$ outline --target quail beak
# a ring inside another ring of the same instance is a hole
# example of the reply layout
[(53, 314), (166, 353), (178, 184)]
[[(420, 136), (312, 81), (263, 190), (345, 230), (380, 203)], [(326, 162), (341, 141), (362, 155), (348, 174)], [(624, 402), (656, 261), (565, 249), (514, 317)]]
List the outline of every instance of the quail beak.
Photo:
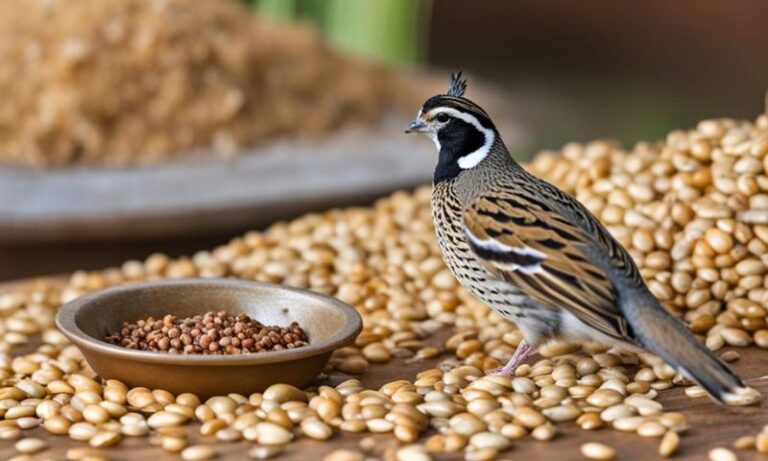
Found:
[(426, 131), (427, 125), (423, 120), (417, 118), (417, 119), (413, 120), (406, 129), (405, 132), (406, 133), (422, 132)]

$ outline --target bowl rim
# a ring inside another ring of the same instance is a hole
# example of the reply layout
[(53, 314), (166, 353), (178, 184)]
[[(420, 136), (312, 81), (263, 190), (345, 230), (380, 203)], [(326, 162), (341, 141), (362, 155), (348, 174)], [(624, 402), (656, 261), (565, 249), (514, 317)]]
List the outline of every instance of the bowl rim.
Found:
[[(96, 352), (104, 356), (158, 364), (198, 366), (236, 366), (266, 364), (303, 359), (330, 352), (349, 343), (362, 331), (362, 318), (356, 310), (347, 304), (333, 297), (305, 289), (277, 284), (241, 279), (215, 278), (185, 278), (179, 279), (132, 283), (111, 287), (81, 296), (63, 305), (57, 312), (55, 319), (56, 326), (65, 336), (81, 350)], [(75, 322), (76, 315), (84, 306), (98, 302), (105, 296), (151, 288), (178, 287), (182, 286), (207, 286), (247, 288), (259, 287), (274, 290), (291, 292), (323, 302), (340, 311), (344, 317), (345, 321), (341, 329), (325, 339), (299, 348), (265, 352), (234, 355), (171, 354), (163, 352), (142, 351), (125, 348), (105, 342), (87, 334)]]

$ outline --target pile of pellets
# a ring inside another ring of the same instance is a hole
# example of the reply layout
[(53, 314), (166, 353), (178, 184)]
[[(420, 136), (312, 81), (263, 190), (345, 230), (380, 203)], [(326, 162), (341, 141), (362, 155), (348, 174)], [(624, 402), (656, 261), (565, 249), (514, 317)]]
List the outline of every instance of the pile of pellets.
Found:
[[(4, 10), (0, 20), (0, 164), (48, 167), (79, 165), (120, 165), (158, 162), (198, 150), (210, 150), (226, 156), (242, 147), (284, 135), (317, 136), (351, 124), (366, 125), (375, 121), (390, 108), (404, 107), (410, 86), (380, 67), (342, 55), (330, 49), (310, 26), (277, 23), (256, 17), (242, 0), (29, 0)], [(408, 110), (420, 101), (408, 100)]]
[(307, 333), (294, 321), (288, 327), (266, 326), (244, 314), (230, 315), (223, 311), (209, 311), (203, 314), (181, 319), (169, 314), (160, 319), (149, 317), (132, 322), (125, 322), (120, 330), (106, 336), (105, 341), (128, 349), (176, 354), (231, 355), (292, 349), (308, 345)]
[[(104, 271), (75, 273), (63, 287), (43, 283), (0, 296), (0, 383), (0, 439), (16, 440), (33, 427), (91, 444), (67, 454), (73, 460), (97, 450), (139, 436), (187, 460), (207, 459), (223, 448), (210, 441), (253, 441), (251, 456), (259, 459), (275, 455), (297, 439), (329, 440), (343, 433), (389, 434), (385, 439), (364, 437), (357, 447), (329, 452), (325, 461), (361, 460), (367, 457), (401, 460), (428, 460), (442, 453), (462, 452), (467, 460), (492, 460), (515, 444), (558, 439), (561, 424), (571, 422), (584, 430), (582, 455), (595, 459), (612, 459), (617, 449), (590, 440), (590, 431), (605, 428), (657, 440), (660, 457), (674, 456), (689, 425), (684, 414), (666, 410), (656, 397), (665, 390), (682, 384), (691, 397), (702, 393), (653, 355), (625, 353), (594, 344), (548, 343), (512, 377), (485, 375), (506, 361), (522, 338), (520, 331), (463, 291), (443, 263), (434, 238), (429, 203), (430, 187), (398, 192), (368, 208), (353, 208), (309, 215), (245, 235), (213, 250), (174, 260), (160, 254)], [(752, 121), (708, 120), (689, 131), (672, 131), (664, 142), (638, 145), (630, 151), (605, 142), (566, 146), (559, 155), (544, 152), (528, 168), (551, 179), (586, 203), (630, 250), (655, 294), (715, 352), (727, 345), (768, 347), (765, 304), (768, 297), (768, 116)], [(203, 400), (192, 394), (173, 395), (162, 389), (130, 388), (116, 380), (99, 381), (77, 350), (54, 328), (54, 313), (62, 303), (103, 287), (144, 280), (185, 277), (231, 277), (288, 284), (330, 294), (356, 307), (365, 325), (354, 345), (335, 352), (325, 372), (333, 376), (356, 375), (333, 386), (319, 384), (303, 391), (281, 383), (251, 395), (227, 394)], [(415, 379), (399, 379), (371, 389), (364, 385), (366, 370), (402, 359), (426, 363)], [(732, 447), (705, 447), (714, 461), (735, 459), (732, 449), (768, 452), (768, 434), (750, 432)], [(26, 438), (17, 441), (18, 452), (29, 453), (48, 448), (42, 440)], [(43, 343), (33, 353), (22, 347), (40, 337)], [(437, 332), (454, 329), (450, 338), (437, 341)], [(737, 361), (739, 354), (732, 350), (724, 358)], [(197, 436), (182, 428), (193, 422)]]

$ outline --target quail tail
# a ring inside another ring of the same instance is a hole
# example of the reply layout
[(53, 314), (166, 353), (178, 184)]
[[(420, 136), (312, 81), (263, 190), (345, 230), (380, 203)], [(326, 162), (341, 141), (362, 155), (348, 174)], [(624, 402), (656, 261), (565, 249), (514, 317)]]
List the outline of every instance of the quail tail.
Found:
[(692, 335), (682, 323), (665, 310), (651, 294), (645, 290), (626, 299), (623, 306), (631, 327), (645, 348), (659, 356), (680, 373), (698, 384), (718, 403), (732, 405), (751, 405), (760, 401), (762, 397), (758, 391), (745, 385), (741, 379), (719, 358)]

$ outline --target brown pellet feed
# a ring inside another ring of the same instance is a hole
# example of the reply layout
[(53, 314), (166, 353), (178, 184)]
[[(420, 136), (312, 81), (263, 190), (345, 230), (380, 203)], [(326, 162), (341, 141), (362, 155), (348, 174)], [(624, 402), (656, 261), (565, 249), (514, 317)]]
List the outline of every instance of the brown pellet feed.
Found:
[(222, 311), (216, 312), (210, 311), (203, 314), (181, 319), (169, 314), (160, 319), (150, 317), (133, 322), (124, 322), (122, 329), (106, 336), (105, 340), (109, 343), (130, 349), (177, 354), (231, 355), (291, 349), (308, 345), (308, 337), (304, 330), (295, 322), (286, 327), (266, 326), (244, 314), (232, 315)]

